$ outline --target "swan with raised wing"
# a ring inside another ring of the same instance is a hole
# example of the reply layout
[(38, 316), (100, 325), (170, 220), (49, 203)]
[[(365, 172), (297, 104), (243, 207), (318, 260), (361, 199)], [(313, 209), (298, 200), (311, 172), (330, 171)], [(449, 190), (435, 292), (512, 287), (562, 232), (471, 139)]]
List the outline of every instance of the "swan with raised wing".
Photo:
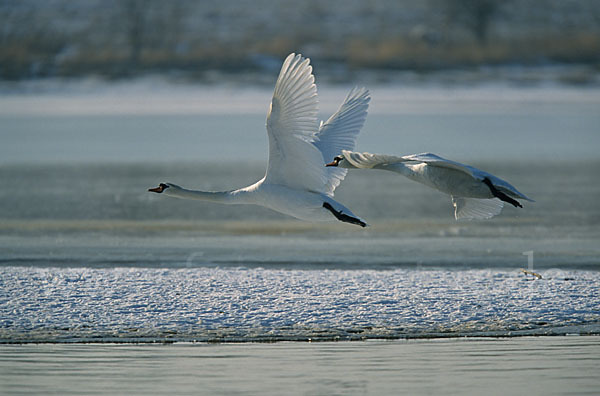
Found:
[(388, 155), (354, 152), (347, 150), (342, 150), (342, 154), (335, 157), (326, 167), (340, 167), (346, 169), (378, 169), (396, 172), (408, 178), (450, 195), (455, 210), (454, 214), (456, 219), (485, 219), (490, 218), (500, 213), (505, 201), (516, 207), (523, 207), (516, 198), (534, 202), (507, 182), (493, 175), (473, 167), (443, 158), (431, 153), (415, 154), (401, 157)]
[(327, 168), (323, 166), (324, 162), (343, 150), (353, 150), (357, 136), (365, 121), (370, 98), (368, 91), (364, 88), (352, 90), (337, 111), (326, 121), (319, 124), (317, 119), (318, 111), (317, 91), (309, 59), (291, 53), (284, 61), (276, 83), (266, 122), (269, 145), (269, 158), (265, 177), (250, 186), (230, 191), (209, 192), (186, 189), (171, 183), (162, 183), (149, 191), (175, 197), (216, 202), (227, 204), (257, 204), (305, 221), (341, 221), (365, 227), (366, 223), (342, 204), (333, 199), (335, 189), (345, 177), (347, 170), (342, 168)]

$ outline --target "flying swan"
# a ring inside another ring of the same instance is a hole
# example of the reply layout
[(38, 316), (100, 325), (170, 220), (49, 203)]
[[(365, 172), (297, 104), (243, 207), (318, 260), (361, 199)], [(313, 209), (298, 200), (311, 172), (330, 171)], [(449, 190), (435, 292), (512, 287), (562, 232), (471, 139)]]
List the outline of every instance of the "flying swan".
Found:
[(171, 183), (162, 183), (149, 191), (175, 197), (216, 202), (227, 204), (251, 204), (260, 205), (302, 220), (311, 221), (341, 221), (365, 227), (366, 223), (333, 198), (335, 189), (345, 177), (347, 170), (340, 168), (325, 168), (323, 164), (341, 151), (354, 149), (356, 138), (365, 121), (370, 98), (368, 90), (355, 88), (348, 95), (338, 110), (325, 122), (317, 123), (318, 108), (317, 91), (309, 59), (292, 53), (285, 59), (276, 83), (266, 122), (269, 145), (269, 158), (265, 176), (255, 184), (231, 191), (209, 192), (186, 189)]
[(495, 176), (476, 168), (443, 158), (431, 153), (414, 154), (402, 157), (387, 155), (353, 152), (346, 150), (342, 150), (342, 155), (335, 156), (332, 162), (325, 165), (329, 167), (339, 167), (347, 169), (380, 169), (400, 173), (408, 178), (450, 195), (455, 210), (454, 214), (456, 219), (485, 219), (490, 218), (500, 213), (505, 201), (516, 207), (523, 207), (515, 198), (520, 198), (531, 202), (535, 202), (521, 193), (509, 183)]

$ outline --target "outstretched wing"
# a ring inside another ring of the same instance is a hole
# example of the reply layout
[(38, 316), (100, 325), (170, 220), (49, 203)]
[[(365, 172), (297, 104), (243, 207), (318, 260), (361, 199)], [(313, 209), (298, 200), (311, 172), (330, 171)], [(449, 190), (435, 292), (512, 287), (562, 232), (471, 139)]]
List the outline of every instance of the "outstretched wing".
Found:
[(475, 177), (474, 171), (477, 171), (478, 169), (472, 167), (455, 161), (449, 160), (432, 153), (421, 153), (419, 154), (408, 155), (403, 157), (406, 161), (411, 161), (422, 162), (426, 163), (431, 166), (435, 166), (440, 167), (457, 170), (465, 173), (473, 177)]
[[(341, 154), (343, 150), (353, 150), (359, 133), (365, 122), (370, 99), (369, 91), (364, 88), (354, 88), (349, 93), (340, 107), (328, 120), (321, 125), (314, 144), (321, 151), (323, 159), (323, 165), (332, 160), (336, 156)], [(326, 194), (332, 197), (336, 187), (341, 183), (347, 173), (347, 169), (338, 167), (327, 167), (326, 170), (328, 181), (326, 188)]]
[(512, 197), (517, 198), (523, 199), (532, 202), (536, 202), (519, 191), (512, 185), (508, 182), (500, 178), (479, 169), (470, 167), (472, 169), (474, 177), (480, 180), (489, 179), (496, 189)]
[(458, 197), (452, 196), (452, 202), (455, 209), (455, 219), (487, 219), (499, 214), (503, 207), (504, 203), (500, 200), (496, 198), (490, 199), (482, 199)]
[(431, 166), (437, 166), (455, 169), (466, 173), (478, 180), (483, 180), (487, 177), (497, 189), (512, 197), (524, 199), (533, 202), (535, 202), (517, 190), (516, 188), (506, 181), (489, 173), (474, 167), (457, 162), (445, 159), (434, 154), (430, 153), (424, 153), (402, 157), (413, 160), (424, 162)]
[(508, 182), (491, 174), (474, 167), (450, 160), (444, 158), (432, 153), (423, 153), (404, 156), (400, 157), (388, 155), (343, 151), (344, 158), (352, 165), (358, 168), (373, 168), (375, 169), (384, 168), (392, 164), (402, 162), (421, 162), (426, 163), (430, 166), (438, 167), (456, 170), (464, 173), (478, 180), (482, 181), (486, 178), (490, 180), (495, 187), (502, 192), (510, 196), (527, 200), (533, 202), (535, 202), (520, 192)]
[(277, 80), (266, 123), (269, 141), (269, 158), (265, 181), (269, 183), (284, 185), (291, 187), (325, 193), (325, 187), (327, 183), (327, 177), (321, 153), (313, 143), (318, 129), (317, 115), (318, 109), (317, 90), (315, 86), (309, 59), (305, 59), (301, 55), (290, 54), (284, 62)]

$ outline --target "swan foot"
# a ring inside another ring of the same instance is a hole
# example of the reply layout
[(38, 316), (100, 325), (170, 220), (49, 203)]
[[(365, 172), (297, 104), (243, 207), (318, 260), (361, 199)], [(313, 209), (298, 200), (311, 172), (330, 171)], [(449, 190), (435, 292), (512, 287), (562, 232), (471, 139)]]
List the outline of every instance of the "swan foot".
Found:
[(362, 227), (366, 227), (366, 223), (365, 223), (359, 219), (345, 214), (340, 211), (335, 210), (329, 203), (325, 202), (324, 202), (322, 206), (328, 210), (339, 220), (343, 222), (351, 223), (352, 224), (359, 225)]
[(503, 201), (511, 204), (515, 207), (518, 207), (523, 208), (523, 206), (516, 200), (510, 197), (504, 193), (496, 189), (495, 187), (487, 177), (483, 179), (483, 183), (487, 185), (494, 197), (496, 197)]

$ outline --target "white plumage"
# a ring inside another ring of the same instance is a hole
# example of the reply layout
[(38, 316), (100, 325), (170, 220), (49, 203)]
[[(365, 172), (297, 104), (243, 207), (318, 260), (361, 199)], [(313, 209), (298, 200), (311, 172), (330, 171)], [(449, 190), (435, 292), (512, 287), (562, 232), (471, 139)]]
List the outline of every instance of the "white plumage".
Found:
[(327, 165), (334, 167), (388, 170), (399, 173), (413, 180), (450, 195), (454, 206), (456, 219), (483, 219), (490, 218), (500, 213), (505, 201), (517, 207), (523, 207), (515, 198), (534, 202), (507, 182), (493, 175), (473, 167), (443, 158), (431, 153), (426, 153), (403, 156), (396, 156), (355, 152), (347, 150), (342, 150), (342, 155), (335, 157), (333, 162)]
[(324, 167), (325, 160), (341, 150), (353, 150), (357, 136), (365, 121), (370, 98), (367, 89), (355, 89), (351, 91), (336, 113), (319, 126), (317, 118), (318, 112), (317, 90), (309, 60), (295, 54), (290, 54), (283, 63), (274, 91), (266, 122), (269, 144), (269, 158), (265, 177), (251, 186), (231, 191), (217, 192), (207, 192), (185, 189), (171, 183), (162, 183), (150, 191), (181, 198), (197, 199), (232, 204), (258, 204), (303, 220), (314, 221), (327, 221), (338, 220), (363, 226), (367, 225), (343, 205), (333, 199), (334, 191), (346, 175), (346, 170)]

